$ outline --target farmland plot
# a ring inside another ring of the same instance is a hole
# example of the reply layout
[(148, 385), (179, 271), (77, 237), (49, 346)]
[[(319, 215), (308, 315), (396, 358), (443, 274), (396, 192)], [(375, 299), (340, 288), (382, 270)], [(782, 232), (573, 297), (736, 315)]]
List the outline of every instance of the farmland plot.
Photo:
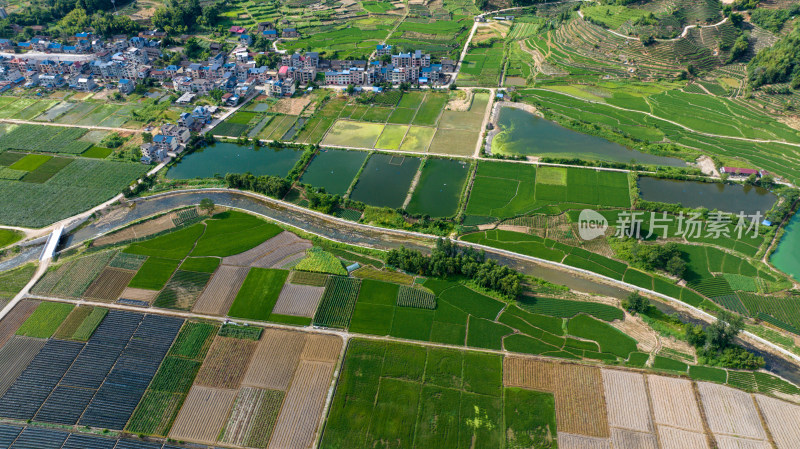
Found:
[(252, 266), (259, 259), (281, 248), (297, 242), (304, 241), (291, 232), (284, 231), (255, 247), (244, 252), (235, 255), (224, 257), (222, 263), (223, 265)]
[(210, 273), (205, 273), (177, 270), (156, 298), (154, 305), (157, 307), (162, 307), (183, 310), (191, 310), (200, 294), (203, 290), (211, 277)]
[(602, 377), (601, 371), (597, 368), (579, 365), (563, 364), (557, 364), (555, 369), (558, 382), (555, 387), (556, 414), (559, 431), (581, 435), (605, 438), (609, 436), (606, 406), (603, 396)]
[(127, 287), (120, 293), (119, 298), (120, 298), (132, 301), (139, 301), (150, 304), (154, 301), (159, 292), (160, 291)]
[(718, 448), (721, 449), (772, 449), (773, 446), (767, 441), (753, 440), (723, 435), (715, 436)]
[(237, 396), (237, 391), (229, 389), (217, 389), (194, 385), (190, 391), (182, 407), (170, 432), (169, 437), (173, 439), (197, 442), (214, 445), (222, 427), (225, 423), (232, 405)]
[(769, 430), (778, 449), (788, 449), (793, 448), (800, 439), (800, 428), (797, 424), (800, 420), (800, 406), (788, 403), (777, 399), (771, 398), (761, 395), (756, 395), (756, 400)]
[(516, 357), (504, 357), (503, 379), (504, 385), (525, 388), (542, 391), (552, 392), (557, 381), (556, 376), (555, 363), (540, 360)]
[(707, 437), (702, 433), (695, 432), (666, 426), (658, 425), (658, 434), (662, 449), (709, 449)]
[(27, 320), (30, 315), (34, 312), (40, 303), (39, 301), (23, 300), (16, 305), (0, 322), (0, 346), (5, 345), (8, 340), (15, 334), (19, 326)]
[(272, 313), (287, 315), (309, 317), (313, 317), (319, 303), (325, 290), (325, 287), (317, 287), (305, 285), (297, 285), (286, 283), (283, 287)]
[(697, 385), (708, 425), (712, 433), (726, 435), (751, 438), (761, 440), (766, 440), (766, 435), (762, 427), (760, 417), (750, 394), (724, 386), (710, 383), (698, 382)]
[(83, 295), (88, 298), (95, 299), (105, 302), (112, 302), (118, 298), (134, 276), (136, 272), (124, 269), (107, 267), (102, 271), (98, 277), (89, 287)]
[(651, 420), (647, 392), (642, 374), (622, 371), (603, 369), (602, 373), (606, 404), (608, 409), (609, 426), (644, 432), (653, 432)]
[(306, 337), (306, 342), (300, 357), (301, 360), (312, 361), (318, 361), (334, 363), (338, 360), (342, 347), (342, 338), (332, 335), (308, 334)]
[(576, 435), (562, 432), (558, 432), (558, 447), (561, 449), (611, 449), (609, 438), (586, 437), (588, 436)]
[(301, 361), (297, 368), (297, 372), (286, 395), (284, 405), (281, 409), (269, 447), (277, 449), (303, 449), (312, 446), (333, 373), (334, 365), (330, 363), (306, 361)]
[(4, 394), (17, 378), (45, 345), (46, 340), (15, 336), (4, 345), (0, 350), (0, 397)]
[[(260, 440), (264, 443), (270, 438), (258, 438), (256, 434), (260, 432), (267, 435), (271, 435), (277, 416), (278, 409), (284, 396), (283, 392), (246, 387), (240, 390), (221, 438), (220, 442), (239, 446), (260, 447), (266, 447), (266, 444), (259, 444), (253, 445), (254, 440)], [(269, 407), (273, 413), (265, 419), (259, 419), (258, 412), (265, 407)], [(278, 408), (273, 407), (277, 402)]]
[(700, 413), (691, 382), (687, 380), (660, 376), (648, 375), (647, 380), (654, 416), (656, 423), (696, 432), (703, 432), (703, 425)]
[(257, 342), (249, 340), (225, 337), (216, 337), (208, 354), (196, 378), (195, 384), (200, 386), (233, 389), (238, 388), (245, 374), (245, 370), (256, 348)]
[(247, 274), (249, 268), (223, 265), (216, 271), (205, 289), (196, 302), (192, 310), (197, 313), (217, 315), (224, 315), (228, 310), (232, 304)]
[(242, 382), (243, 385), (276, 390), (287, 390), (305, 344), (306, 333), (271, 329), (267, 329), (263, 333)]
[(316, 325), (339, 328), (346, 328), (349, 324), (360, 286), (360, 281), (355, 279), (338, 276), (335, 276), (330, 278), (323, 297), (314, 317), (314, 324)]
[(651, 433), (646, 433), (616, 428), (611, 428), (611, 441), (615, 449), (658, 449), (658, 443), (655, 435)]

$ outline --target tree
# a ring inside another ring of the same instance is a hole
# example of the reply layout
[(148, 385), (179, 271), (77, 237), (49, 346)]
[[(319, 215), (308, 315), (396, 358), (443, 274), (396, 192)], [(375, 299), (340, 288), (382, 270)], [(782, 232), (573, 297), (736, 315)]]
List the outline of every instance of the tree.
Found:
[(142, 134), (142, 138), (144, 143), (151, 143), (153, 138), (153, 137), (152, 133), (148, 132), (143, 132)]
[(211, 199), (207, 198), (203, 198), (200, 202), (199, 207), (200, 209), (209, 215), (211, 215), (213, 212), (215, 208), (215, 204)]
[(720, 352), (733, 346), (734, 340), (744, 327), (744, 321), (741, 316), (725, 310), (721, 310), (716, 321), (709, 326), (706, 330), (707, 339), (706, 344), (707, 349)]
[(355, 91), (355, 86), (352, 84), (348, 84), (346, 88), (346, 92), (348, 95), (352, 95)]
[(631, 313), (631, 314), (644, 313), (650, 308), (650, 302), (648, 299), (637, 292), (632, 292), (622, 303), (623, 307)]
[(687, 265), (685, 261), (678, 255), (673, 255), (667, 262), (665, 267), (665, 271), (679, 278), (682, 278), (686, 270)]

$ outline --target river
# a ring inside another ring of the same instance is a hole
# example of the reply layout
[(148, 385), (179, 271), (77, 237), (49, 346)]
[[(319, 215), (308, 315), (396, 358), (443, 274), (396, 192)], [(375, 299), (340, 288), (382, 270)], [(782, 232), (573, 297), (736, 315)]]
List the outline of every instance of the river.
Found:
[[(137, 199), (132, 202), (132, 206), (119, 206), (97, 220), (68, 235), (62, 243), (62, 247), (75, 246), (117, 228), (149, 216), (185, 206), (197, 205), (203, 198), (209, 198), (217, 205), (242, 209), (336, 241), (383, 250), (387, 250), (403, 246), (428, 253), (435, 242), (435, 237), (402, 235), (389, 230), (379, 230), (356, 225), (343, 227), (341, 223), (318, 215), (288, 207), (275, 202), (262, 200), (241, 192), (221, 190), (209, 190), (200, 192), (175, 193)], [(627, 290), (537, 262), (515, 258), (487, 249), (488, 256), (523, 273), (557, 284), (563, 285), (580, 292), (623, 299), (629, 294)], [(745, 344), (751, 351), (767, 360), (766, 369), (800, 385), (800, 368), (789, 361), (762, 351)], [(686, 321), (702, 323), (690, 315), (662, 302), (655, 302), (658, 308), (666, 313), (677, 313)]]

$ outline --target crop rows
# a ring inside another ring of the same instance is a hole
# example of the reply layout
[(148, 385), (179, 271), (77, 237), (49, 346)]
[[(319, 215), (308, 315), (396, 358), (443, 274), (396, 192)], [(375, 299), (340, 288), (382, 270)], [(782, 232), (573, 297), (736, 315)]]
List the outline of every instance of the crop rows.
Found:
[(86, 129), (78, 128), (58, 127), (39, 125), (21, 124), (8, 133), (0, 137), (0, 148), (9, 149), (15, 149), (36, 152), (45, 152), (79, 154), (93, 145), (89, 142), (76, 140), (86, 133)]
[(697, 282), (691, 284), (692, 288), (693, 288), (700, 293), (708, 297), (716, 297), (730, 295), (734, 293), (730, 286), (724, 277), (714, 277), (712, 278), (705, 278)]
[(78, 306), (73, 309), (52, 337), (55, 338), (65, 340), (70, 340), (78, 328), (83, 322), (92, 312), (95, 308), (88, 306)]
[[(146, 315), (127, 345), (120, 355), (102, 386), (98, 390), (93, 400), (81, 417), (80, 425), (122, 430), (131, 416), (181, 327), (183, 323), (182, 319), (152, 315)], [(126, 388), (120, 388), (123, 384)]]
[(98, 253), (65, 263), (55, 270), (49, 271), (37, 284), (33, 289), (34, 294), (46, 295), (50, 294), (59, 296), (78, 297), (86, 290), (113, 256), (116, 254), (112, 251)]
[(72, 342), (57, 340), (49, 340), (27, 367), (0, 399), (0, 417), (24, 420), (32, 419), (35, 413), (48, 397), (84, 346), (83, 343)]
[(233, 338), (257, 341), (259, 340), (263, 331), (263, 328), (255, 326), (245, 326), (226, 323), (220, 329), (218, 335), (221, 337), (229, 337)]
[(591, 302), (565, 300), (549, 298), (535, 298), (537, 299), (521, 301), (520, 305), (523, 309), (533, 313), (565, 318), (570, 318), (582, 312), (596, 317), (605, 321), (612, 321), (623, 318), (623, 312), (618, 308), (604, 304)]
[(225, 337), (217, 337), (212, 345), (204, 362), (196, 378), (196, 385), (207, 387), (235, 389), (239, 387), (257, 345), (256, 341)]
[(324, 287), (327, 282), (328, 278), (327, 274), (310, 272), (300, 271), (294, 271), (290, 274), (289, 281), (291, 283), (301, 285), (306, 285), (320, 287)]
[(401, 285), (398, 292), (397, 303), (398, 306), (435, 310), (437, 306), (436, 296), (425, 288), (415, 288)]
[(183, 310), (191, 310), (196, 300), (211, 277), (210, 273), (204, 273), (178, 270), (167, 283), (163, 290), (158, 294), (153, 306)]
[(286, 282), (282, 289), (272, 312), (277, 314), (307, 317), (313, 317), (318, 305), (325, 290), (325, 287), (317, 287), (305, 285), (297, 285)]
[(325, 273), (337, 275), (346, 275), (347, 273), (341, 262), (332, 254), (318, 248), (312, 248), (307, 251), (306, 257), (299, 262), (294, 268), (299, 271), (307, 271), (321, 273)]
[(70, 313), (74, 307), (72, 304), (51, 302), (42, 302), (24, 323), (17, 329), (17, 335), (39, 338), (50, 338)]
[(143, 265), (147, 258), (147, 256), (120, 252), (115, 255), (113, 259), (109, 263), (110, 267), (136, 271)]
[(47, 341), (40, 339), (36, 339), (21, 337), (12, 337), (0, 350), (0, 395), (3, 395), (28, 365), (44, 346)]
[(335, 276), (330, 278), (324, 294), (314, 317), (314, 324), (320, 326), (339, 328), (346, 328), (349, 324), (360, 286), (360, 280), (339, 276)]
[(86, 297), (106, 302), (112, 302), (119, 298), (122, 293), (135, 275), (134, 271), (116, 268), (106, 267), (82, 295)]

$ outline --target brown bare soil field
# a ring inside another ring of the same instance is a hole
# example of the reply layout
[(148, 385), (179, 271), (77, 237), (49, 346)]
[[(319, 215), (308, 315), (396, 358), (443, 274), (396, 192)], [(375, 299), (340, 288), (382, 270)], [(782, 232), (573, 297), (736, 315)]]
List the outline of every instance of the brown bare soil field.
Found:
[(611, 431), (611, 439), (614, 449), (659, 449), (655, 435), (651, 433), (646, 433), (622, 429), (612, 428)]
[(222, 258), (222, 265), (251, 266), (256, 260), (282, 247), (302, 240), (294, 234), (284, 231), (274, 237), (251, 249), (239, 254)]
[(306, 257), (305, 251), (301, 252), (295, 253), (285, 258), (284, 258), (272, 265), (273, 268), (291, 269), (295, 267), (298, 261)]
[(290, 115), (299, 115), (310, 102), (311, 100), (310, 95), (297, 98), (283, 98), (274, 104), (270, 109), (271, 112), (280, 113)]
[(766, 434), (761, 424), (761, 420), (752, 397), (750, 394), (726, 386), (703, 382), (698, 382), (697, 385), (708, 425), (712, 433), (744, 437), (760, 440), (766, 440)]
[(659, 425), (658, 428), (658, 434), (662, 449), (709, 449), (707, 437), (702, 433), (695, 432)]
[(273, 310), (273, 313), (296, 316), (313, 317), (326, 287), (317, 287), (305, 285), (297, 285), (286, 283), (283, 287)]
[(301, 360), (314, 361), (318, 361), (334, 363), (338, 360), (342, 347), (342, 339), (334, 335), (329, 335), (311, 334), (306, 337), (306, 342), (300, 357)]
[(84, 294), (85, 297), (99, 300), (103, 302), (112, 302), (119, 298), (121, 294), (134, 276), (136, 272), (117, 268), (106, 267), (89, 287)]
[(288, 259), (295, 259), (303, 256), (306, 250), (312, 247), (312, 245), (305, 241), (300, 241), (279, 248), (254, 262), (252, 266), (264, 268), (276, 268), (288, 262)]
[(0, 347), (2, 347), (15, 333), (18, 327), (30, 316), (40, 303), (40, 301), (28, 300), (22, 300), (0, 321)]
[(53, 335), (53, 338), (64, 340), (71, 339), (73, 334), (82, 323), (87, 316), (91, 313), (94, 308), (89, 306), (79, 306), (74, 308)]
[(45, 344), (47, 340), (18, 336), (13, 336), (0, 350), (0, 396), (2, 396), (14, 382), (38, 353)]
[(603, 380), (600, 368), (579, 365), (565, 364), (558, 364), (555, 369), (556, 383), (554, 392), (557, 422), (559, 431), (581, 435), (605, 438), (609, 438), (609, 429), (605, 401), (603, 395)]
[(608, 420), (610, 426), (643, 432), (653, 432), (647, 393), (643, 375), (638, 373), (615, 370), (602, 369), (602, 373), (606, 404), (608, 409)]
[(195, 384), (202, 386), (234, 389), (239, 388), (243, 377), (257, 345), (257, 341), (217, 336), (214, 341), (207, 356), (196, 377)]
[(245, 387), (240, 389), (229, 418), (225, 427), (221, 442), (238, 446), (244, 446), (248, 434), (252, 426), (256, 411), (260, 408), (265, 390), (254, 388)]
[(663, 424), (697, 432), (703, 432), (703, 425), (692, 384), (689, 380), (652, 375), (648, 375), (647, 380), (656, 424)]
[(558, 432), (558, 449), (611, 449), (610, 441), (606, 438), (600, 438), (577, 435), (566, 433)]
[(92, 246), (96, 247), (113, 244), (144, 237), (157, 233), (171, 229), (175, 226), (173, 220), (178, 215), (174, 213), (170, 213), (155, 219), (131, 226), (114, 233), (99, 237), (92, 242)]
[(548, 392), (554, 392), (555, 378), (555, 364), (551, 362), (517, 357), (505, 357), (503, 374), (505, 386), (519, 387)]
[(800, 438), (800, 406), (792, 404), (776, 399), (760, 395), (756, 395), (756, 400), (773, 439), (778, 449), (786, 449), (795, 448)]
[(199, 313), (217, 315), (225, 315), (232, 304), (248, 272), (248, 268), (244, 267), (228, 266), (220, 266), (211, 279), (209, 283), (193, 307), (194, 312)]
[(306, 334), (299, 332), (271, 329), (265, 329), (259, 342), (247, 371), (242, 382), (244, 385), (269, 389), (286, 391), (293, 376), (305, 344)]
[(301, 361), (298, 367), (296, 375), (286, 395), (285, 401), (278, 418), (269, 448), (274, 449), (305, 449), (312, 446), (331, 381), (334, 365), (330, 363)]
[(134, 288), (125, 288), (119, 296), (121, 298), (132, 300), (147, 302), (152, 304), (157, 295), (158, 295), (159, 291), (142, 289)]
[(177, 417), (169, 435), (171, 439), (190, 441), (213, 445), (216, 441), (228, 415), (237, 394), (236, 390), (217, 389), (201, 387), (195, 385), (191, 389)]
[(633, 338), (637, 341), (637, 347), (639, 351), (646, 352), (651, 352), (658, 347), (659, 337), (640, 317), (632, 316), (626, 313), (624, 320), (615, 320), (611, 325)]
[(772, 449), (772, 445), (767, 441), (753, 440), (723, 435), (716, 436), (716, 440), (718, 449)]

